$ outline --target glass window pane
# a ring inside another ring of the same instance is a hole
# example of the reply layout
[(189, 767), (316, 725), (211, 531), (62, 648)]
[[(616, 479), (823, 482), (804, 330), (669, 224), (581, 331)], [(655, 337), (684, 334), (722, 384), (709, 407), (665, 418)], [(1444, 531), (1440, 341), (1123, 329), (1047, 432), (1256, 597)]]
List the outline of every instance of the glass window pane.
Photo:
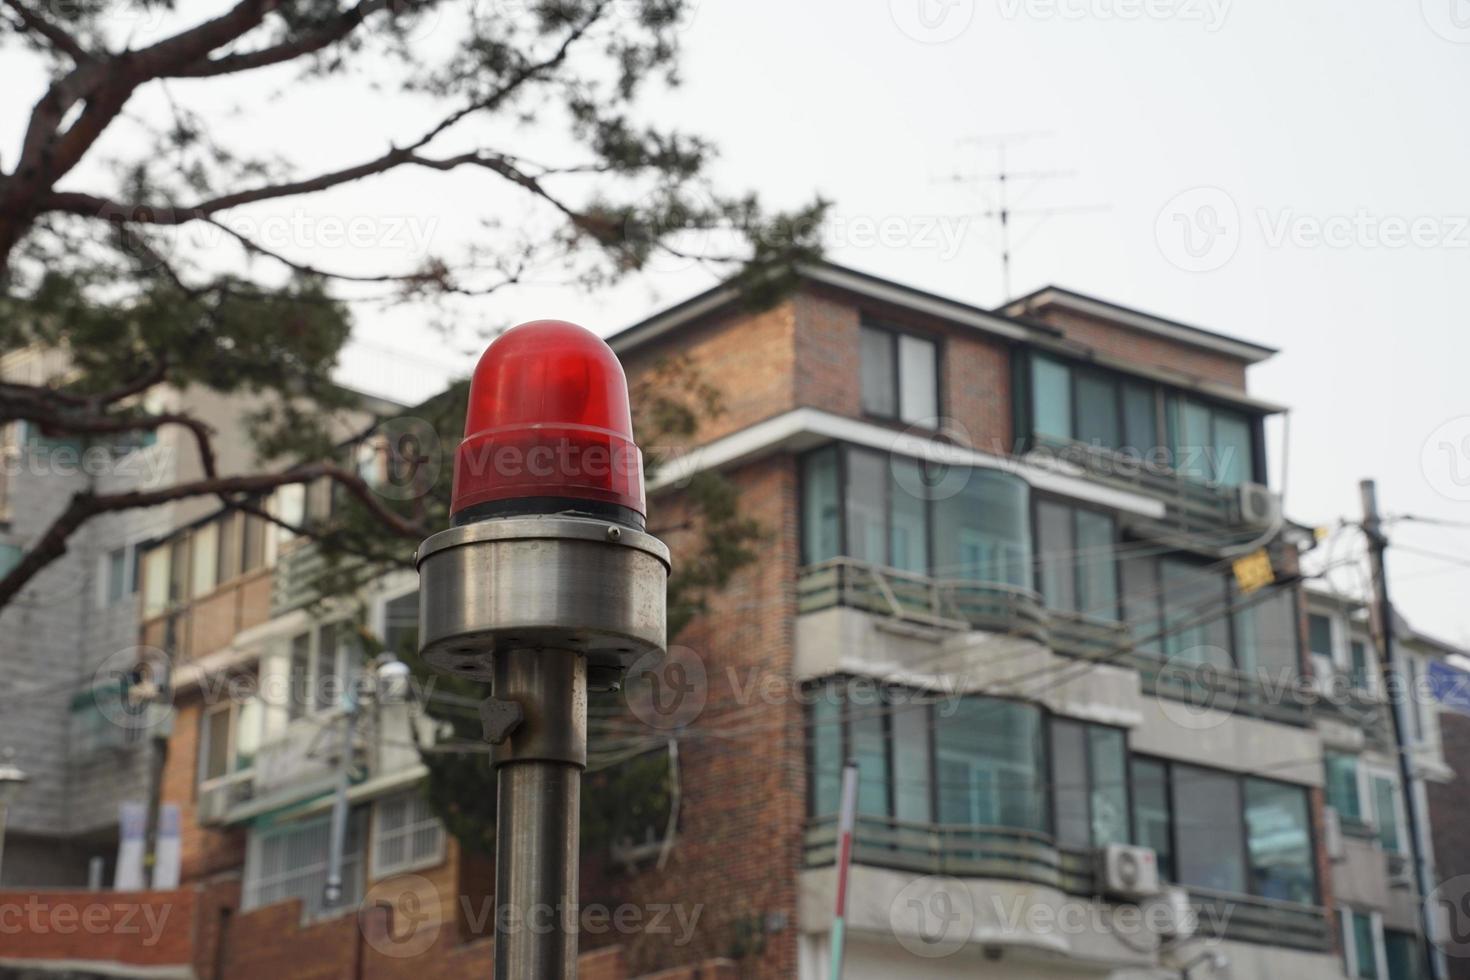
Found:
[(1164, 627), (1167, 632), (1163, 639), (1163, 648), (1171, 660), (1198, 665), (1209, 664), (1228, 669), (1232, 666), (1226, 613), (1228, 596), (1225, 577), (1202, 566), (1173, 559), (1165, 559), (1160, 562), (1164, 603)]
[(1217, 408), (1214, 412), (1214, 443), (1212, 449), (1214, 478), (1224, 486), (1237, 486), (1251, 479), (1253, 474), (1252, 429), (1250, 422), (1244, 415)]
[(1040, 590), (1050, 608), (1075, 611), (1078, 605), (1075, 584), (1075, 564), (1076, 546), (1071, 508), (1044, 500), (1037, 507), (1036, 528), (1040, 578)]
[(847, 549), (852, 558), (887, 565), (886, 491), (889, 479), (887, 459), (879, 454), (865, 451), (852, 450), (847, 453), (848, 482), (847, 491)]
[(1153, 760), (1135, 758), (1131, 763), (1133, 808), (1138, 844), (1151, 848), (1157, 853), (1160, 875), (1167, 880), (1176, 880), (1172, 857), (1171, 824), (1166, 766)]
[(1345, 821), (1362, 821), (1362, 812), (1357, 760), (1355, 756), (1327, 751), (1325, 758), (1327, 803), (1335, 809)]
[(1114, 523), (1111, 517), (1093, 511), (1076, 510), (1077, 611), (1089, 616), (1111, 620), (1116, 619), (1118, 612), (1117, 589), (1117, 571), (1114, 556)]
[(217, 551), (219, 527), (217, 523), (211, 523), (197, 529), (192, 536), (192, 595), (198, 598), (214, 590), (218, 569), (218, 558)]
[(1029, 486), (1020, 477), (979, 468), (970, 470), (962, 489), (952, 494), (939, 494), (934, 503), (934, 545), (938, 556), (933, 573), (939, 577), (991, 583), (1000, 583), (1032, 588), (1029, 506)]
[(264, 565), (267, 524), (263, 519), (252, 515), (246, 515), (243, 520), (244, 524), (243, 554), (242, 571), (247, 572), (254, 570)]
[(1331, 659), (1333, 651), (1331, 623), (1329, 617), (1314, 613), (1309, 615), (1309, 644), (1310, 652), (1315, 656), (1322, 656)]
[(1257, 779), (1246, 779), (1245, 784), (1245, 811), (1252, 894), (1266, 898), (1308, 904), (1316, 901), (1316, 884), (1307, 794), (1303, 788)]
[(1087, 371), (1076, 371), (1076, 440), (1110, 449), (1119, 447), (1121, 440), (1117, 387), (1115, 381), (1108, 376)]
[(937, 715), (935, 725), (941, 823), (950, 824), (1011, 827), (1045, 832), (1049, 821), (1040, 713), (1034, 706), (995, 699), (973, 697), (962, 699), (952, 716)]
[(187, 576), (189, 547), (188, 538), (182, 535), (170, 542), (169, 575), (169, 601), (184, 601), (189, 598), (188, 589), (189, 580)]
[(1240, 783), (1232, 776), (1191, 767), (1175, 765), (1172, 769), (1172, 807), (1178, 851), (1174, 856), (1180, 883), (1224, 892), (1244, 893), (1246, 885)]
[(119, 602), (126, 593), (127, 553), (126, 548), (118, 548), (111, 551), (108, 556), (107, 575), (107, 595), (109, 603)]
[(934, 342), (909, 335), (898, 335), (898, 346), (900, 373), (900, 418), (907, 422), (934, 421), (938, 416), (936, 348)]
[(292, 719), (299, 718), (305, 713), (306, 707), (313, 699), (310, 671), (310, 634), (301, 634), (292, 639), (291, 650), (288, 716)]
[(1056, 838), (1062, 843), (1083, 847), (1091, 845), (1091, 832), (1089, 812), (1089, 784), (1087, 776), (1087, 756), (1085, 726), (1073, 721), (1058, 719), (1053, 721), (1051, 729), (1052, 772)]
[(1090, 824), (1092, 843), (1097, 846), (1113, 843), (1127, 843), (1130, 838), (1128, 807), (1126, 739), (1122, 730), (1095, 725), (1088, 728), (1088, 747), (1091, 773)]
[(895, 762), (895, 816), (900, 820), (925, 823), (932, 822), (930, 774), (930, 706), (925, 703), (911, 703), (896, 709), (892, 715)]
[(229, 581), (240, 573), (241, 551), (241, 534), (244, 515), (237, 513), (231, 513), (221, 518), (219, 522), (218, 560), (216, 579), (221, 583)]
[(1398, 816), (1398, 790), (1396, 781), (1386, 776), (1373, 776), (1372, 781), (1373, 798), (1380, 842), (1386, 851), (1401, 852), (1403, 848)]
[(1122, 447), (1135, 451), (1148, 460), (1159, 444), (1157, 421), (1157, 401), (1154, 388), (1125, 381), (1122, 385), (1123, 415), (1122, 422)]
[(1198, 403), (1181, 398), (1175, 400), (1174, 427), (1174, 468), (1180, 475), (1199, 480), (1209, 480), (1213, 475), (1211, 464), (1212, 451), (1211, 414), (1208, 408)]
[(231, 723), (231, 712), (227, 709), (212, 712), (205, 717), (205, 758), (204, 779), (212, 779), (222, 777), (229, 772), (230, 752), (229, 739)]
[(1155, 557), (1130, 557), (1122, 560), (1120, 567), (1123, 615), (1131, 630), (1137, 651), (1157, 656), (1162, 654), (1162, 642), (1159, 636), (1162, 626), (1159, 563)]
[(1292, 592), (1278, 589), (1265, 597), (1259, 595), (1243, 596), (1232, 594), (1233, 601), (1239, 606), (1233, 615), (1236, 660), (1241, 671), (1255, 677), (1280, 683), (1292, 683), (1300, 676), (1296, 607)]
[(235, 724), (233, 768), (235, 772), (251, 769), (261, 741), (263, 718), (263, 706), (259, 698), (253, 698), (240, 705)]
[(1372, 920), (1368, 914), (1346, 910), (1349, 918), (1357, 964), (1356, 976), (1362, 980), (1377, 980), (1379, 974), (1377, 965)]
[(1360, 640), (1352, 640), (1350, 644), (1350, 655), (1353, 686), (1359, 690), (1369, 690), (1371, 686), (1371, 667), (1367, 644)]
[(169, 565), (172, 550), (167, 546), (161, 546), (150, 551), (144, 559), (143, 568), (145, 582), (144, 615), (150, 617), (161, 614), (168, 607), (171, 577)]
[(1058, 439), (1071, 439), (1073, 435), (1072, 418), (1071, 373), (1066, 365), (1043, 356), (1033, 355), (1031, 372), (1032, 390), (1032, 416), (1035, 433), (1040, 436), (1048, 436)]
[(1384, 929), (1384, 940), (1388, 972), (1388, 980), (1419, 980), (1422, 976), (1421, 966), (1424, 961), (1424, 952), (1415, 934), (1400, 931)]
[(888, 747), (885, 726), (886, 707), (881, 704), (848, 704), (847, 709), (853, 744), (853, 755), (859, 767), (858, 812), (865, 815), (890, 816), (889, 789)]
[(384, 642), (387, 650), (401, 657), (417, 653), (419, 595), (416, 590), (389, 601), (385, 606), (385, 631)]
[(929, 569), (927, 522), (927, 499), (914, 493), (912, 489), (921, 486), (920, 466), (912, 460), (893, 457), (890, 463), (890, 523), (890, 565), (896, 568), (917, 573), (927, 573)]
[(826, 684), (817, 694), (810, 708), (812, 748), (813, 782), (812, 798), (813, 816), (821, 816), (838, 813), (840, 804), (840, 789), (843, 761), (840, 714), (841, 709), (835, 687)]
[(810, 564), (833, 558), (841, 553), (839, 530), (840, 513), (838, 459), (836, 447), (830, 447), (804, 456), (802, 464), (802, 534), (803, 562)]
[(868, 327), (861, 327), (861, 407), (865, 413), (886, 417), (895, 417), (897, 408), (894, 381), (895, 372), (893, 335), (888, 332)]

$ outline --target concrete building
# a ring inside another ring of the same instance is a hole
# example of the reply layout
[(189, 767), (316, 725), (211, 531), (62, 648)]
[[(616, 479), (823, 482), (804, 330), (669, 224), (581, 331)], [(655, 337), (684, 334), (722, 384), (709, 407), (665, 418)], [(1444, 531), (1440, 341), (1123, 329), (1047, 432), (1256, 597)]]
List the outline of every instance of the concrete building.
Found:
[[(838, 793), (844, 759), (859, 764), (858, 817), (848, 909), (845, 977), (1190, 977), (1414, 979), (1422, 952), (1384, 682), (1360, 608), (1304, 584), (1298, 559), (1315, 538), (1280, 515), (1264, 445), (1263, 420), (1281, 409), (1248, 393), (1246, 371), (1271, 349), (1055, 287), (987, 311), (833, 265), (812, 265), (777, 306), (752, 313), (734, 288), (717, 287), (610, 337), (633, 382), (682, 356), (723, 392), (725, 407), (684, 445), (655, 447), (665, 460), (650, 486), (650, 528), (670, 542), (676, 568), (700, 557), (683, 488), (701, 470), (721, 471), (762, 531), (757, 560), (738, 570), (676, 639), (667, 665), (632, 679), (613, 747), (664, 774), (652, 801), (616, 799), (648, 818), (584, 854), (583, 905), (641, 912), (627, 928), (583, 928), (585, 973), (606, 956), (619, 976), (825, 978), (832, 951)], [(487, 965), (488, 862), (451, 837), (423, 799), (421, 749), (444, 744), (419, 704), (380, 700), (363, 713), (354, 742), (346, 908), (323, 908), (325, 820), (342, 714), (334, 689), (364, 665), (362, 633), (396, 646), (415, 642), (413, 575), (389, 575), (342, 604), (311, 603), (315, 546), (268, 532), (262, 566), (190, 591), (190, 557), (233, 534), (223, 513), (180, 527), (144, 556), (142, 642), (157, 645), (171, 624), (181, 661), (163, 797), (184, 811), (183, 873), (196, 939), (175, 957), (201, 977), (326, 976), (347, 957), (367, 976), (457, 977)], [(1450, 778), (1434, 713), (1424, 713), (1411, 745), (1420, 779), (1437, 788)], [(282, 516), (329, 505), (319, 490), (270, 502)], [(1444, 653), (1413, 637), (1404, 645), (1423, 669)], [(653, 929), (651, 909), (682, 915), (687, 930)], [(588, 796), (608, 792), (603, 773), (590, 773)]]

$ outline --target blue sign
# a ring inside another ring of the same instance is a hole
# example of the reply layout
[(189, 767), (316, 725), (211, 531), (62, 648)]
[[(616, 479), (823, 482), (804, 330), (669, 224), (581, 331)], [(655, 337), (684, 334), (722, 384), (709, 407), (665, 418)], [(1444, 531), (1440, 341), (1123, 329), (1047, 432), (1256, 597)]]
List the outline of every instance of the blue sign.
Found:
[(1428, 678), (1431, 692), (1436, 700), (1446, 708), (1470, 715), (1470, 672), (1461, 670), (1441, 661), (1430, 661), (1428, 665)]

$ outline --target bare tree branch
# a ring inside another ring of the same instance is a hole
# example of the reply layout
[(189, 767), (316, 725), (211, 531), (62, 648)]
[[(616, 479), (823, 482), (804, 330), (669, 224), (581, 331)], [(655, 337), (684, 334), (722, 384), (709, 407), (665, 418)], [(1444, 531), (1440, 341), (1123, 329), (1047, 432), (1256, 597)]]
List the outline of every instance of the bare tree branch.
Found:
[(251, 70), (283, 63), (319, 51), (348, 36), (372, 14), (387, 7), (388, 0), (363, 0), (357, 5), (333, 18), (327, 26), (308, 32), (289, 42), (252, 51), (230, 54), (179, 66), (165, 73), (165, 77), (188, 78), (205, 78)]
[(425, 531), (384, 506), (363, 479), (333, 463), (312, 463), (275, 473), (206, 478), (156, 490), (123, 492), (112, 494), (78, 493), (10, 572), (0, 579), (0, 609), (4, 606), (42, 570), (67, 553), (69, 538), (85, 523), (98, 515), (116, 511), (151, 507), (193, 497), (227, 494), (259, 494), (282, 486), (307, 483), (320, 478), (331, 479), (360, 501), (392, 533), (408, 539), (420, 539)]
[(94, 61), (94, 56), (73, 36), (59, 25), (54, 23), (19, 0), (3, 0), (3, 3), (17, 13), (25, 29), (42, 37), (56, 49), (68, 55), (79, 65)]

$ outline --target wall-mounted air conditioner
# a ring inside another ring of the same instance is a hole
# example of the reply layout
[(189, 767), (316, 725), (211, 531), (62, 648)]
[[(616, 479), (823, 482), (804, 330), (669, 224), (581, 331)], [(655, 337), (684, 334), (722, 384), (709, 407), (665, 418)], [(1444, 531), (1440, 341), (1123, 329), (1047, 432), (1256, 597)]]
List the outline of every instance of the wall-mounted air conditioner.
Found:
[(1097, 850), (1097, 884), (1105, 894), (1131, 899), (1156, 896), (1160, 891), (1160, 886), (1156, 854), (1151, 848), (1118, 844), (1110, 844)]

